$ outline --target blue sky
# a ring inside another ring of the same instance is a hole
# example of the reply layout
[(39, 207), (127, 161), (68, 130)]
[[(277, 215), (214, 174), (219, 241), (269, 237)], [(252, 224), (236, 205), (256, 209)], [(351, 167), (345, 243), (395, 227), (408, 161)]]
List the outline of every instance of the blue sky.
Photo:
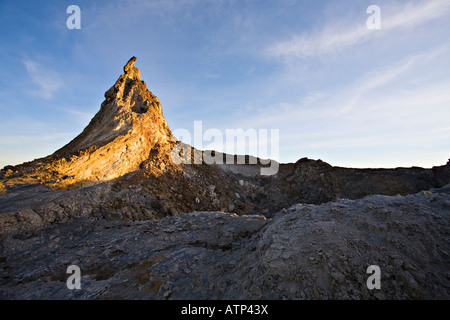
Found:
[[(194, 121), (202, 121), (203, 129), (278, 129), (280, 139), (278, 160), (285, 163), (305, 157), (322, 160), (336, 166), (363, 167), (433, 166), (445, 164), (450, 156), (450, 0), (383, 1), (373, 0), (307, 1), (303, 0), (255, 1), (196, 0), (44, 1), (1, 0), (0, 6), (0, 111), (2, 118), (0, 129), (0, 165), (17, 164), (51, 154), (79, 134), (99, 109), (106, 90), (110, 88), (123, 71), (123, 66), (132, 55), (138, 58), (136, 65), (150, 90), (160, 98), (165, 116), (172, 130), (182, 128), (193, 130)], [(81, 12), (81, 30), (69, 30), (66, 25), (68, 5), (79, 5)], [(368, 5), (378, 5), (381, 11), (381, 29), (371, 30), (366, 27)]]

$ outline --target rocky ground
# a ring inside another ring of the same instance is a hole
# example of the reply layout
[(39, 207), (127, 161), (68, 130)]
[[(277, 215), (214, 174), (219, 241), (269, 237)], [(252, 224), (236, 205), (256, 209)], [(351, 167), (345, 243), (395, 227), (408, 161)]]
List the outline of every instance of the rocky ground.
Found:
[[(430, 169), (414, 168), (384, 169), (357, 169), (333, 167), (319, 160), (300, 159), (296, 164), (281, 164), (279, 172), (275, 175), (265, 177), (258, 174), (244, 174), (233, 172), (216, 165), (183, 165), (164, 172), (156, 169), (154, 164), (145, 165), (140, 169), (113, 180), (85, 187), (66, 190), (54, 190), (51, 186), (44, 184), (20, 184), (9, 187), (9, 191), (0, 196), (0, 239), (9, 234), (21, 233), (30, 234), (59, 222), (69, 221), (75, 218), (91, 214), (107, 217), (112, 216), (128, 221), (136, 221), (154, 219), (197, 211), (221, 211), (240, 215), (259, 214), (269, 218), (279, 211), (298, 203), (311, 204), (320, 204), (341, 199), (359, 199), (370, 194), (395, 195), (405, 195), (436, 187), (440, 187), (450, 182), (450, 164)], [(159, 159), (155, 162), (159, 165), (167, 163), (164, 159)]]
[[(359, 200), (340, 200), (319, 205), (298, 204), (278, 212), (270, 219), (260, 215), (241, 216), (222, 212), (196, 212), (145, 221), (126, 221), (117, 215), (103, 216), (94, 212), (67, 222), (62, 222), (29, 236), (18, 234), (3, 238), (0, 249), (0, 297), (4, 299), (281, 299), (450, 299), (450, 293), (450, 222), (450, 184), (445, 187), (406, 196), (369, 196)], [(71, 263), (81, 267), (81, 290), (69, 290), (65, 284), (69, 276), (65, 271)], [(369, 276), (365, 271), (369, 265), (378, 265), (381, 270), (381, 289), (367, 290), (366, 281)]]
[[(277, 299), (449, 299), (449, 259), (450, 163), (432, 168), (360, 169), (334, 167), (322, 161), (303, 158), (294, 163), (276, 165), (277, 173), (263, 176), (260, 171), (268, 166), (249, 156), (220, 155), (235, 159), (234, 163), (210, 163), (201, 160), (204, 153), (175, 139), (164, 117), (159, 99), (148, 90), (132, 57), (126, 64), (116, 83), (106, 92), (101, 108), (81, 134), (52, 155), (0, 170), (0, 298), (11, 299)], [(83, 289), (71, 291), (66, 287), (67, 267), (72, 264), (81, 267)], [(382, 272), (382, 290), (368, 290), (366, 286), (368, 265), (378, 265)], [(237, 164), (237, 158), (245, 160), (243, 164)]]

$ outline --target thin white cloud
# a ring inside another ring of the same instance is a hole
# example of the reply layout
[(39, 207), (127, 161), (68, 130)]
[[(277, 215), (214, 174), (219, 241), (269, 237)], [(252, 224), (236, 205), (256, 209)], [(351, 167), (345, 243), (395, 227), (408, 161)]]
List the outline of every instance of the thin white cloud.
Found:
[[(268, 107), (245, 119), (246, 124), (257, 127), (280, 128), (280, 158), (285, 159), (297, 159), (303, 156), (322, 159), (326, 161), (332, 158), (347, 163), (361, 153), (360, 166), (365, 166), (364, 161), (381, 161), (388, 164), (382, 166), (396, 166), (402, 164), (396, 157), (401, 154), (403, 165), (416, 165), (427, 166), (440, 164), (443, 153), (448, 159), (448, 150), (450, 138), (448, 122), (450, 115), (450, 102), (449, 79), (443, 74), (436, 74), (433, 70), (444, 68), (448, 63), (449, 46), (445, 45), (426, 51), (408, 55), (379, 69), (368, 70), (362, 76), (353, 79), (339, 91), (332, 89), (312, 92), (292, 102), (283, 104), (283, 108), (274, 108)], [(428, 158), (424, 159), (417, 157), (424, 148), (430, 148)], [(383, 154), (376, 154), (380, 150), (385, 150)], [(337, 155), (331, 156), (334, 151)]]
[(371, 91), (391, 83), (396, 79), (405, 74), (418, 64), (423, 64), (428, 62), (439, 56), (448, 54), (449, 48), (446, 46), (441, 46), (428, 51), (408, 56), (399, 61), (379, 70), (375, 70), (368, 73), (361, 78), (356, 80), (356, 84), (348, 89), (350, 95), (343, 108), (334, 108), (339, 113), (347, 113), (353, 110), (356, 105), (361, 101), (359, 100)]
[(412, 56), (414, 57), (409, 57), (394, 65), (372, 72), (367, 75), (365, 75), (363, 79), (357, 79), (357, 85), (349, 90), (351, 92), (351, 96), (347, 103), (341, 108), (336, 108), (335, 110), (342, 113), (347, 113), (353, 110), (355, 106), (359, 103), (361, 98), (370, 91), (383, 86), (393, 81), (400, 76), (408, 71), (420, 57), (418, 56)]
[(368, 34), (367, 28), (359, 27), (353, 30), (346, 30), (343, 32), (336, 32), (335, 27), (327, 27), (318, 34), (310, 35), (294, 35), (291, 40), (276, 43), (269, 49), (269, 53), (274, 56), (280, 57), (281, 56), (287, 57), (304, 58), (338, 52), (359, 42), (366, 38)]
[(62, 85), (62, 81), (56, 72), (34, 61), (28, 59), (23, 61), (27, 71), (32, 81), (38, 86), (38, 90), (33, 90), (32, 93), (44, 99), (49, 99), (53, 98), (54, 94), (60, 89)]
[(415, 4), (409, 3), (403, 6), (401, 10), (399, 9), (397, 14), (393, 15), (386, 15), (383, 19), (383, 28), (390, 29), (398, 28), (413, 27), (421, 24), (431, 20), (437, 18), (444, 16), (449, 13), (450, 9), (450, 1), (446, 0), (427, 0), (420, 3), (421, 4), (413, 3)]
[[(368, 29), (365, 23), (361, 23), (361, 19), (354, 19), (360, 22), (357, 24), (349, 25), (343, 20), (333, 22), (327, 25), (319, 32), (295, 35), (291, 39), (273, 44), (266, 50), (270, 56), (281, 57), (304, 58), (327, 55), (339, 52), (358, 44), (363, 43), (369, 39), (387, 33)], [(436, 18), (444, 16), (448, 14), (450, 10), (450, 1), (446, 0), (427, 0), (419, 3), (409, 4), (401, 7), (382, 9), (382, 27), (383, 31), (391, 31), (396, 29), (414, 27)], [(393, 14), (388, 14), (392, 12), (396, 12)]]
[[(449, 141), (450, 137), (447, 120), (450, 116), (450, 111), (447, 107), (450, 103), (450, 93), (447, 89), (450, 85), (449, 81), (438, 84), (434, 84), (420, 88), (412, 88), (400, 95), (395, 90), (378, 97), (376, 93), (368, 95), (360, 106), (344, 116), (330, 117), (326, 111), (334, 112), (332, 107), (323, 109), (316, 115), (323, 117), (323, 123), (329, 126), (317, 128), (319, 135), (315, 135), (316, 132), (308, 132), (312, 127), (306, 127), (307, 130), (302, 130), (297, 136), (308, 134), (311, 139), (305, 140), (306, 145), (318, 147), (334, 147), (338, 146), (347, 147), (388, 146), (398, 146), (409, 147), (429, 144), (435, 141)], [(290, 114), (284, 116), (285, 129), (294, 132), (307, 125), (307, 120), (299, 123), (288, 123), (289, 119), (301, 117)]]

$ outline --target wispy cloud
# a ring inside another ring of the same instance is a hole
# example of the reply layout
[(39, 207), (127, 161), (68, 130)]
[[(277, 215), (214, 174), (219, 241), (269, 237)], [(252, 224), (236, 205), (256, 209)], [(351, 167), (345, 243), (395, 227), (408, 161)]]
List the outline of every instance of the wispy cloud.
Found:
[(397, 11), (397, 14), (389, 15), (385, 16), (383, 22), (383, 28), (389, 29), (413, 27), (439, 17), (446, 16), (450, 10), (450, 2), (446, 0), (427, 0), (419, 3), (413, 2), (401, 6), (403, 8), (395, 8), (391, 11)]
[(419, 90), (411, 91), (406, 95), (398, 96), (394, 93), (387, 94), (379, 99), (371, 97), (364, 102), (364, 107), (357, 110), (346, 117), (338, 117), (334, 123), (329, 121), (330, 127), (325, 130), (321, 130), (325, 137), (311, 135), (304, 144), (305, 148), (312, 149), (317, 148), (330, 149), (338, 147), (345, 148), (388, 147), (408, 148), (412, 150), (416, 148), (430, 146), (434, 144), (439, 146), (447, 145), (450, 138), (450, 132), (446, 120), (450, 115), (446, 107), (450, 102), (450, 93), (445, 89), (449, 86), (448, 82), (440, 85), (436, 85)]
[(335, 27), (327, 26), (319, 33), (312, 35), (296, 35), (286, 41), (279, 42), (269, 48), (269, 54), (278, 57), (285, 57), (304, 58), (332, 53), (340, 51), (345, 48), (353, 45), (363, 40), (368, 36), (368, 31), (366, 28), (360, 27), (354, 30), (346, 30), (343, 32), (336, 32)]
[[(419, 64), (422, 65), (431, 61), (441, 55), (447, 55), (449, 50), (448, 46), (440, 46), (429, 51), (407, 56), (399, 61), (393, 63), (382, 68), (371, 71), (366, 74), (361, 78), (356, 80), (354, 85), (347, 90), (351, 94), (347, 94), (347, 99), (345, 105), (341, 108), (336, 108), (337, 113), (347, 113), (353, 110), (364, 96), (376, 89), (390, 84)], [(418, 77), (416, 80), (420, 80)]]
[(61, 88), (62, 84), (62, 80), (57, 73), (49, 68), (42, 65), (34, 61), (28, 59), (23, 61), (27, 71), (32, 81), (38, 86), (38, 90), (33, 90), (32, 93), (44, 99), (49, 99), (53, 98), (54, 94)]
[[(389, 166), (400, 164), (428, 166), (440, 164), (441, 158), (447, 156), (443, 150), (449, 150), (450, 132), (447, 120), (450, 116), (450, 92), (448, 88), (450, 84), (448, 75), (432, 72), (447, 65), (450, 46), (445, 45), (407, 55), (393, 61), (389, 60), (383, 67), (364, 70), (361, 76), (345, 80), (338, 90), (326, 87), (318, 91), (311, 91), (300, 98), (290, 100), (273, 108), (268, 107), (245, 119), (245, 123), (258, 127), (280, 128), (281, 157), (291, 157), (292, 161), (303, 156), (350, 163), (354, 166), (360, 161), (359, 167), (389, 159)], [(427, 158), (422, 159), (419, 152), (431, 147)], [(351, 160), (359, 154), (361, 158)]]
[[(272, 44), (267, 50), (270, 56), (280, 57), (305, 58), (319, 56), (336, 53), (342, 51), (355, 45), (363, 43), (375, 36), (379, 36), (386, 33), (382, 33), (368, 29), (365, 23), (361, 23), (362, 19), (355, 19), (359, 23), (350, 25), (342, 20), (332, 22), (324, 26), (322, 30), (314, 33), (305, 33), (292, 36), (291, 39)], [(382, 24), (383, 31), (391, 31), (397, 29), (415, 27), (427, 21), (447, 15), (450, 10), (450, 2), (446, 0), (429, 0), (418, 3), (409, 4), (394, 8), (387, 8), (383, 7)]]

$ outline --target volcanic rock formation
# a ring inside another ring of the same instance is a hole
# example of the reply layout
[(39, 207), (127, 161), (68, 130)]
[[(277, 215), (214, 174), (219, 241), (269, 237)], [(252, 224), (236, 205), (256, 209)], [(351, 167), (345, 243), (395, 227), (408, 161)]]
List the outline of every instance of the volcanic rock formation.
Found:
[[(0, 298), (158, 298), (275, 298), (368, 298), (448, 298), (450, 250), (448, 238), (449, 226), (450, 164), (431, 168), (361, 169), (334, 167), (322, 161), (303, 158), (294, 163), (280, 164), (278, 172), (270, 176), (260, 175), (263, 165), (258, 158), (256, 164), (210, 164), (193, 160), (203, 152), (182, 143), (174, 137), (164, 117), (159, 99), (148, 90), (132, 57), (125, 66), (124, 72), (106, 93), (101, 108), (81, 134), (52, 155), (16, 166), (7, 166), (0, 171)], [(387, 291), (371, 292), (364, 288), (365, 267), (379, 263), (390, 282), (383, 284)], [(70, 264), (78, 264), (86, 271), (84, 292), (67, 292), (65, 267)], [(181, 163), (175, 160), (183, 155), (173, 151), (175, 146), (191, 151), (191, 161)]]
[[(133, 65), (137, 58), (132, 57), (124, 67), (124, 72), (115, 83), (105, 94), (105, 100), (102, 104), (100, 110), (81, 134), (64, 147), (55, 152), (53, 156), (69, 158), (69, 164), (56, 168), (60, 173), (72, 177), (77, 181), (84, 180), (104, 181), (113, 179), (138, 169), (140, 164), (148, 158), (151, 150), (159, 150), (172, 144), (172, 133), (163, 115), (159, 99), (148, 90), (144, 81), (140, 80), (140, 70)], [(72, 160), (70, 157), (78, 152), (82, 155)]]
[[(58, 150), (51, 156), (17, 167), (19, 178), (29, 177), (24, 182), (30, 182), (34, 179), (57, 188), (65, 187), (74, 185), (78, 187), (104, 181), (108, 181), (139, 169), (140, 165), (149, 158), (150, 153), (163, 153), (169, 150), (177, 141), (172, 137), (172, 133), (164, 117), (159, 99), (148, 90), (145, 82), (140, 79), (140, 70), (134, 66), (137, 57), (132, 57), (124, 67), (124, 72), (110, 89), (105, 94), (105, 99), (99, 111), (94, 117), (84, 131), (64, 147)], [(9, 185), (19, 182), (13, 179)]]

